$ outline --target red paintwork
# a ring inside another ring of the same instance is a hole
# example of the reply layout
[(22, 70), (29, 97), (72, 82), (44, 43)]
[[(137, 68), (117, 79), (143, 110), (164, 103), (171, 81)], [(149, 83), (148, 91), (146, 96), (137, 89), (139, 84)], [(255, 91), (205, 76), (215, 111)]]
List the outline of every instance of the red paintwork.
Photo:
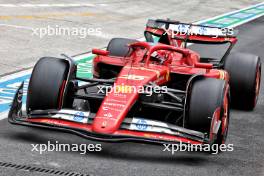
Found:
[[(95, 72), (99, 69), (96, 68), (98, 63), (103, 63), (121, 66), (123, 67), (115, 82), (115, 86), (127, 87), (132, 86), (143, 86), (150, 82), (155, 82), (159, 85), (165, 84), (170, 81), (170, 73), (185, 74), (201, 74), (205, 76), (220, 79), (224, 79), (228, 81), (229, 77), (227, 72), (223, 70), (212, 69), (212, 65), (210, 64), (198, 62), (200, 59), (199, 54), (191, 50), (162, 44), (158, 44), (153, 46), (146, 42), (137, 42), (130, 45), (134, 50), (130, 56), (125, 58), (121, 58), (108, 56), (103, 56), (99, 55), (94, 58), (94, 76), (99, 74)], [(92, 131), (99, 133), (114, 134), (118, 129), (132, 106), (138, 98), (139, 95), (136, 90), (135, 92), (122, 92), (117, 94), (113, 92), (108, 94), (103, 101), (97, 113), (94, 121), (92, 125)], [(165, 62), (161, 65), (156, 62), (151, 60), (151, 55), (156, 52), (157, 52), (159, 56), (167, 58)]]
[[(109, 94), (105, 97), (93, 123), (93, 131), (100, 133), (112, 133), (119, 129), (119, 127), (131, 107), (137, 99), (138, 95), (137, 90), (132, 92), (128, 92), (118, 93), (124, 96), (118, 96), (113, 92)], [(157, 80), (157, 76), (156, 72), (148, 70), (137, 70), (142, 67), (136, 67), (136, 66), (131, 68), (128, 66), (121, 70), (119, 76), (115, 82), (115, 87), (122, 89), (123, 87), (127, 86), (143, 86), (149, 82)], [(124, 77), (128, 75), (132, 75), (145, 76), (140, 80), (128, 80)], [(160, 68), (159, 70), (162, 74), (166, 74), (166, 68)], [(118, 109), (118, 111), (111, 110), (111, 111), (108, 110), (109, 108), (114, 109)]]
[(96, 49), (92, 49), (92, 53), (95, 54), (100, 55), (104, 55), (105, 56), (109, 54), (109, 51), (105, 50)]

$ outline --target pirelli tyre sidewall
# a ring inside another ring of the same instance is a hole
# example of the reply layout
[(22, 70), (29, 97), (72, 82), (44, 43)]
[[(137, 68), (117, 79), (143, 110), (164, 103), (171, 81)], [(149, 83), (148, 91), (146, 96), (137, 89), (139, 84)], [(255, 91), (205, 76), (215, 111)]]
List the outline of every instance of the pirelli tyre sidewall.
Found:
[(231, 99), (232, 107), (234, 108), (246, 110), (253, 110), (257, 103), (260, 88), (261, 72), (261, 64), (260, 59), (258, 56), (246, 53), (231, 53), (226, 59), (224, 65), (224, 69), (229, 73), (230, 77), (230, 81)]
[(59, 109), (62, 105), (62, 98), (66, 88), (67, 82), (67, 77), (69, 70), (69, 65), (66, 60), (56, 58), (48, 57), (42, 57), (35, 65), (30, 79), (29, 84), (27, 95), (27, 102), (26, 104), (27, 108), (27, 112), (34, 110)]

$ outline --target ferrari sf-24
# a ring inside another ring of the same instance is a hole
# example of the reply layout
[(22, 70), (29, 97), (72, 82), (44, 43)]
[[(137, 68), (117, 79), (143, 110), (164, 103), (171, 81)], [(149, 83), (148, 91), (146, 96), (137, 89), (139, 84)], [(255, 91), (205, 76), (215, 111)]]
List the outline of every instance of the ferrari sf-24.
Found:
[[(227, 136), (230, 116), (230, 108), (233, 104), (246, 109), (253, 109), (256, 105), (260, 82), (261, 67), (259, 57), (248, 54), (230, 54), (230, 50), (237, 41), (237, 37), (221, 32), (221, 28), (192, 24), (188, 24), (167, 20), (149, 20), (145, 31), (146, 41), (141, 41), (123, 38), (115, 38), (110, 41), (106, 49), (93, 49), (92, 53), (96, 55), (93, 61), (93, 78), (77, 77), (77, 65), (71, 57), (65, 55), (61, 58), (43, 57), (35, 64), (29, 83), (26, 101), (26, 109), (22, 111), (23, 82), (15, 95), (10, 111), (8, 119), (11, 124), (59, 130), (79, 135), (88, 139), (107, 142), (174, 143), (180, 142), (194, 144), (224, 144)], [(218, 47), (223, 44), (229, 44), (223, 55), (220, 59), (214, 56), (206, 57), (199, 53), (199, 45), (208, 46), (209, 51), (211, 45)], [(180, 36), (176, 34), (181, 24), (197, 30), (195, 35), (186, 34)], [(138, 90), (142, 88), (146, 90), (156, 90), (151, 93)], [(218, 38), (214, 37), (217, 32)]]

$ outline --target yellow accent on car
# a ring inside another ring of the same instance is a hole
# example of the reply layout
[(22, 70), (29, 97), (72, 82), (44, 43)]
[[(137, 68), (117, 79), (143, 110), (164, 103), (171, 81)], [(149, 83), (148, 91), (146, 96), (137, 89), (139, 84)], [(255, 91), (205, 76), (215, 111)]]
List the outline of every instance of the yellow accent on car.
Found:
[(220, 79), (224, 80), (225, 78), (225, 71), (221, 70), (218, 70), (220, 75)]

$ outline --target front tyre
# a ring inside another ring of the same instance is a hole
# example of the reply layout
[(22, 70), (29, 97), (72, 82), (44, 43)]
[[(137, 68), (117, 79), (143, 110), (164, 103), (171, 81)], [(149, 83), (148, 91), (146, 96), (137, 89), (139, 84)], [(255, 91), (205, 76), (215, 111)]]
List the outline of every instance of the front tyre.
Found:
[[(195, 80), (194, 80), (189, 91), (187, 101), (188, 106), (186, 112), (185, 125), (187, 128), (205, 133), (210, 137), (211, 143), (220, 145), (225, 143), (228, 131), (229, 117), (229, 85), (225, 80), (221, 80), (212, 78), (200, 78)], [(213, 134), (213, 130), (212, 125), (216, 119), (221, 121), (221, 125), (218, 130), (217, 134)]]
[(47, 57), (43, 57), (38, 61), (34, 67), (30, 80), (28, 89), (27, 100), (27, 111), (29, 112), (35, 110), (59, 109), (62, 107), (63, 101), (63, 97), (65, 93), (67, 80), (67, 76), (69, 72), (70, 65), (68, 64), (66, 60), (55, 58)]

